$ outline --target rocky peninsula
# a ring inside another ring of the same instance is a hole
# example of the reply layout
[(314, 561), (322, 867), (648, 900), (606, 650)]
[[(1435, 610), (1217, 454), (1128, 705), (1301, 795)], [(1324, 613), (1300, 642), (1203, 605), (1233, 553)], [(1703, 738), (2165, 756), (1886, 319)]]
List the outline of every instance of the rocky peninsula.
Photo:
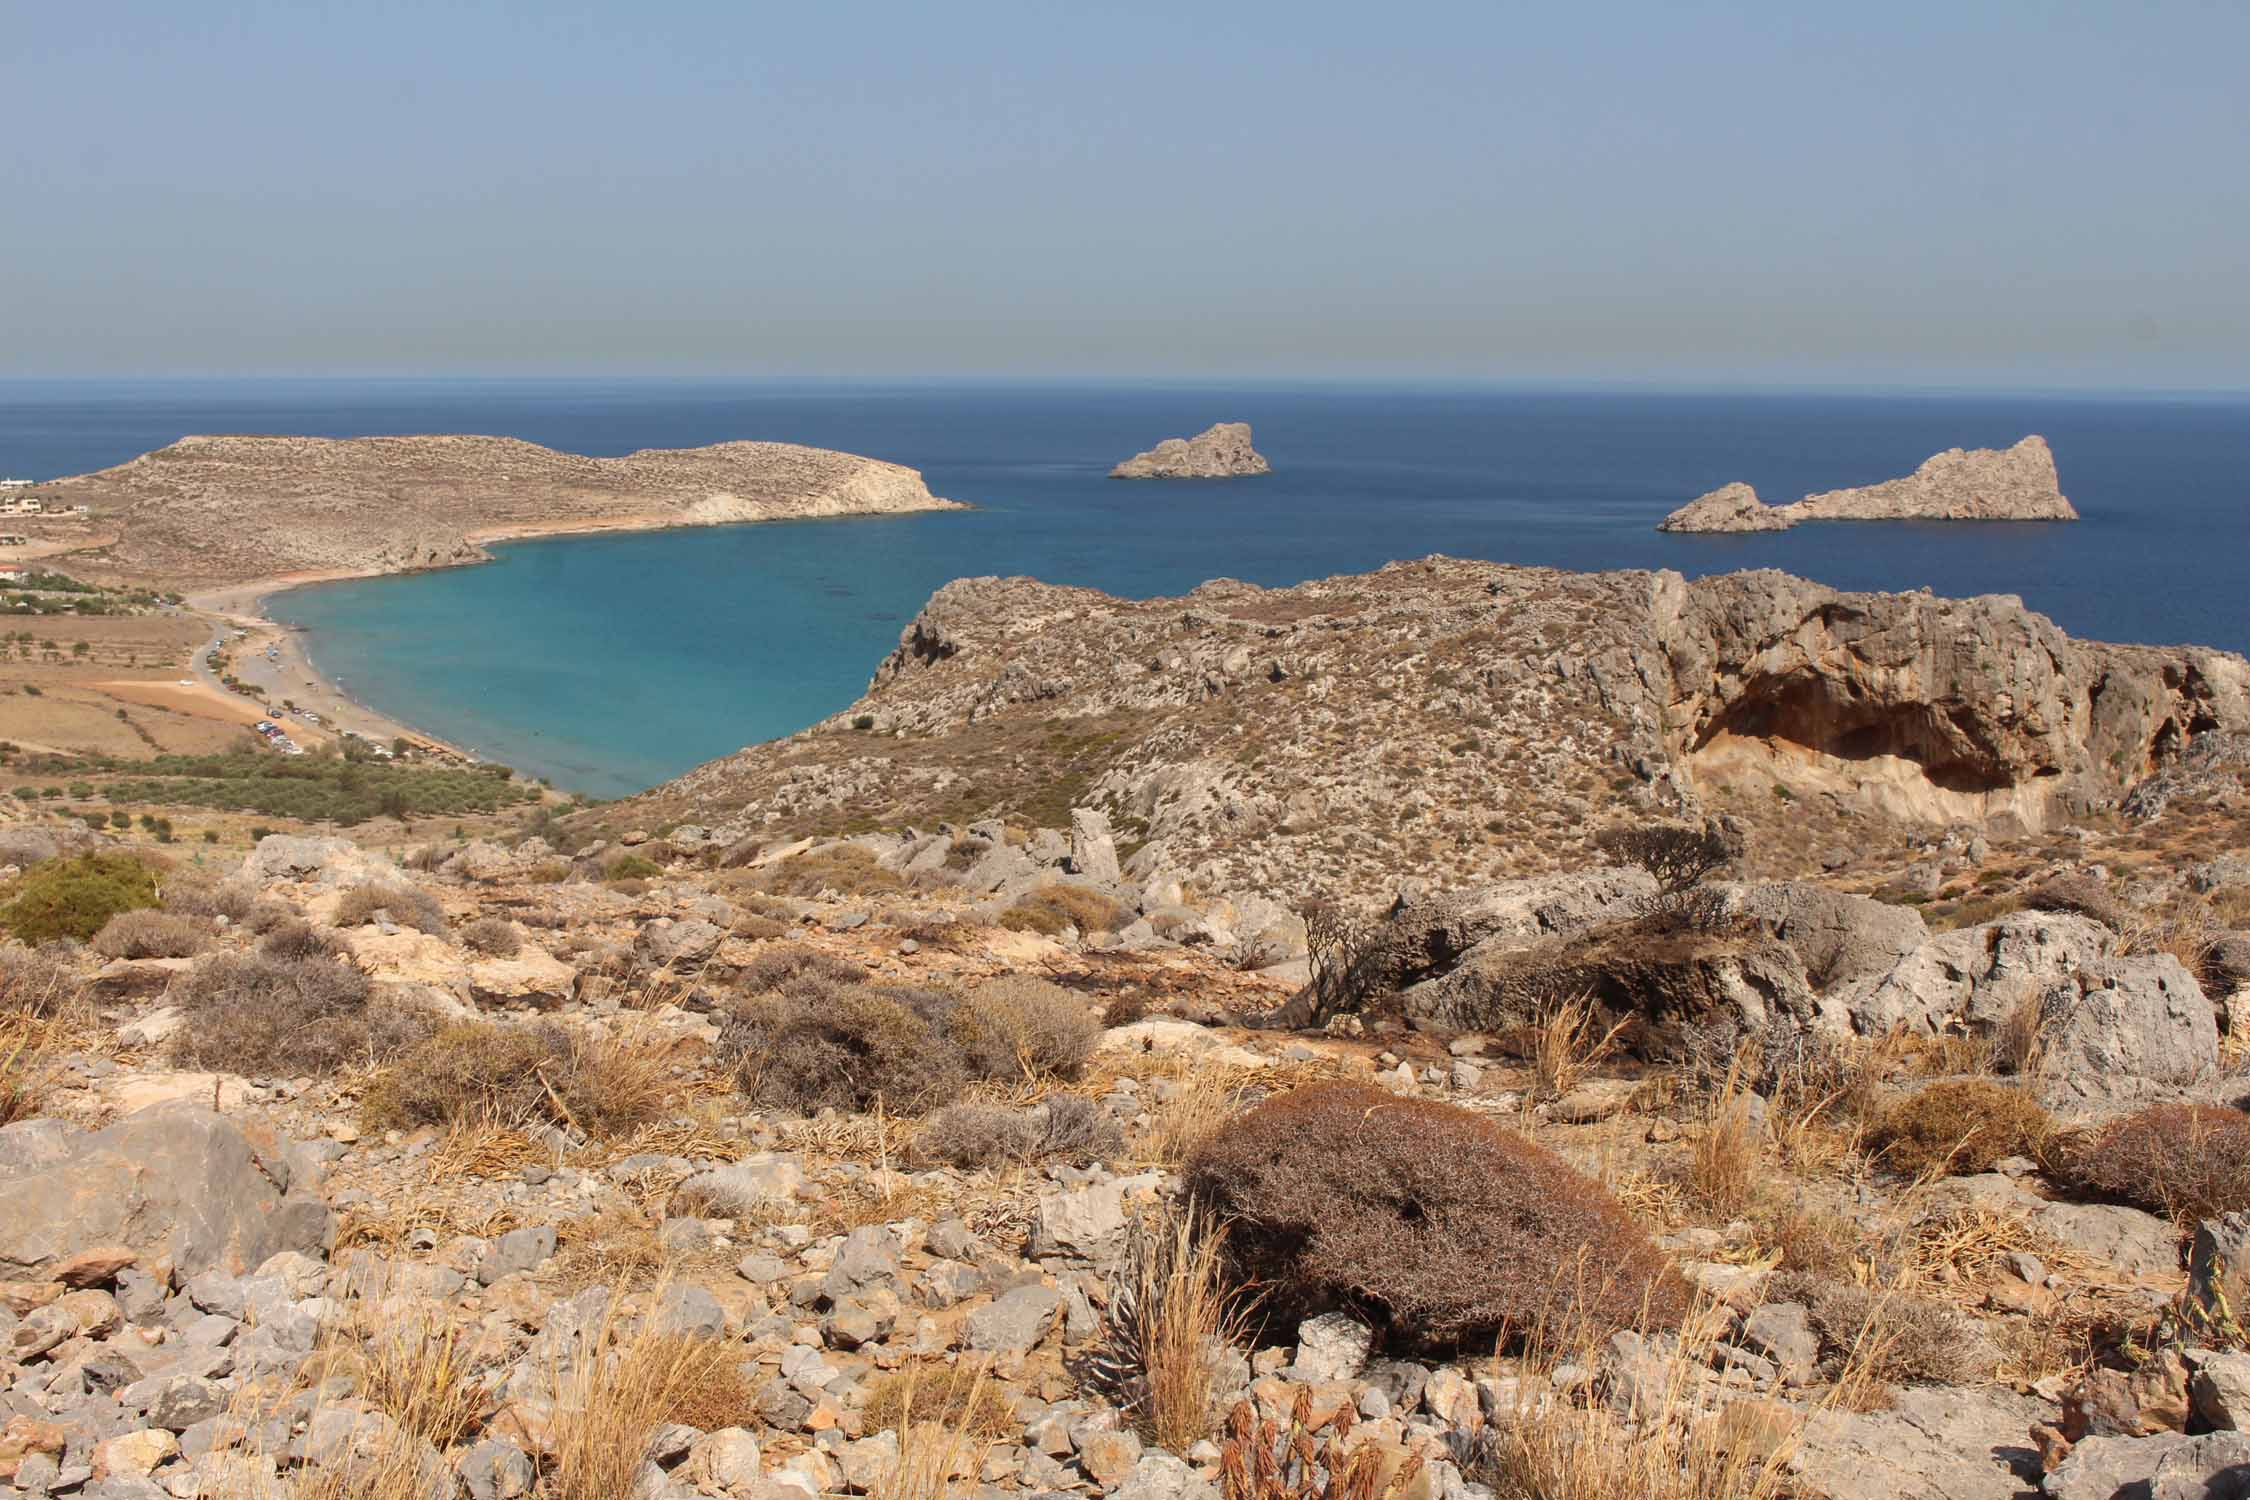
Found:
[(1217, 423), (1191, 439), (1170, 438), (1114, 467), (1109, 477), (1121, 479), (1202, 479), (1255, 476), (1271, 473), (1270, 464), (1252, 447), (1252, 431), (1248, 422)]
[(1748, 484), (1737, 482), (1709, 492), (1668, 515), (1657, 529), (1677, 533), (1722, 533), (1784, 530), (1806, 521), (1911, 519), (1991, 521), (2062, 521), (2079, 519), (2077, 511), (2060, 491), (2052, 454), (2043, 437), (2031, 434), (2008, 449), (1946, 450), (1928, 459), (1910, 475), (1869, 486), (1816, 493), (1789, 505), (1765, 507)]
[(777, 442), (736, 441), (683, 450), (641, 450), (616, 458), (583, 457), (508, 437), (451, 434), (337, 439), (288, 436), (191, 436), (112, 468), (54, 481), (43, 489), (51, 504), (87, 505), (120, 533), (103, 566), (181, 586), (204, 587), (291, 576), (341, 576), (395, 572), (483, 560), (483, 542), (513, 536), (909, 512), (957, 507), (930, 494), (919, 472), (899, 465), (832, 451)]

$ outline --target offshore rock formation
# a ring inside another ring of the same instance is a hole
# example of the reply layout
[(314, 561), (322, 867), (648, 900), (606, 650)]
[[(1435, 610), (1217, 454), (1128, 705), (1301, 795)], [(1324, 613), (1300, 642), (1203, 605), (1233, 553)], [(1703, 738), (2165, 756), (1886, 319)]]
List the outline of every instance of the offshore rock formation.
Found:
[(1109, 477), (1124, 479), (1202, 479), (1261, 475), (1271, 472), (1268, 462), (1252, 447), (1252, 433), (1249, 423), (1217, 423), (1192, 439), (1170, 438), (1114, 467)]
[(2250, 664), (2226, 652), (2079, 643), (2014, 598), (1846, 593), (1771, 571), (1686, 581), (1672, 572), (1573, 573), (1432, 558), (1273, 591), (1219, 579), (1182, 598), (1134, 602), (1023, 579), (960, 579), (932, 596), (859, 702), (815, 729), (708, 764), (628, 805), (637, 821), (688, 820), (765, 838), (1009, 816), (1051, 827), (1076, 806), (1100, 806), (1114, 817), (1129, 876), (1161, 865), (1218, 889), (1303, 890), (1318, 883), (1375, 893), (1409, 877), (1443, 885), (1584, 866), (1583, 841), (1605, 818), (1693, 808), (1736, 787), (1724, 808), (1793, 836), (1859, 846), (1883, 827), (1948, 825), (2024, 830), (2116, 801), (2204, 732), (2250, 726)]
[(1804, 521), (1910, 519), (1963, 520), (2077, 520), (2077, 511), (2059, 489), (2053, 457), (2044, 439), (2032, 434), (2006, 450), (1947, 450), (1927, 460), (1910, 475), (1870, 486), (1812, 494), (1789, 506), (1761, 506), (1751, 486), (1737, 482), (1702, 496), (1668, 515), (1658, 530), (1691, 533), (1783, 530)]
[(56, 481), (49, 487), (66, 504), (85, 503), (123, 530), (110, 559), (128, 572), (157, 576), (169, 584), (241, 581), (294, 573), (384, 573), (482, 560), (487, 538), (586, 529), (633, 529), (956, 508), (931, 495), (914, 469), (853, 455), (783, 443), (738, 441), (685, 450), (642, 450), (617, 458), (585, 457), (502, 436), (434, 435), (340, 439), (276, 436), (193, 436), (110, 469)]

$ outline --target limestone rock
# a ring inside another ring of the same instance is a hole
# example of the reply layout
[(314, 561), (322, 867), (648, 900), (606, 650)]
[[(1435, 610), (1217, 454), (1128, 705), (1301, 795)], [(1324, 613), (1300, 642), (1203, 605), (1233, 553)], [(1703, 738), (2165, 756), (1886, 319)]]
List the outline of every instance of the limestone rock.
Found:
[(2219, 1061), (2216, 1012), (2194, 977), (2170, 954), (2096, 960), (2049, 991), (2043, 1003), (2041, 1068), (2060, 1074), (2084, 1073), (2176, 1083), (2190, 1082), (2214, 1071)]
[(1091, 808), (1074, 808), (1070, 813), (1071, 827), (1070, 866), (1074, 873), (1098, 883), (1116, 883), (1122, 878), (1115, 841), (1107, 814)]
[(365, 850), (345, 839), (273, 834), (262, 839), (244, 862), (242, 876), (253, 883), (296, 882), (335, 888), (370, 882), (398, 882), (401, 878), (397, 867), (381, 854)]
[(1816, 493), (1787, 506), (1761, 506), (1750, 486), (1737, 482), (1706, 494), (1668, 515), (1657, 529), (1676, 532), (1742, 532), (1786, 529), (1803, 521), (1907, 519), (2000, 521), (2077, 520), (2079, 514), (2060, 491), (2051, 451), (2043, 438), (2032, 434), (2006, 450), (1947, 450), (1924, 461), (1911, 475), (1864, 487)]
[(1832, 1500), (2018, 1500), (2026, 1487), (2024, 1475), (2036, 1472), (2037, 1456), (2026, 1437), (2033, 1424), (2053, 1417), (2049, 1404), (1994, 1386), (1974, 1388), (1908, 1387), (1899, 1389), (1893, 1409), (1877, 1413), (1816, 1412), (1790, 1464)]
[(1764, 506), (1751, 485), (1736, 481), (1706, 493), (1667, 515), (1657, 528), (1661, 531), (1679, 533), (1731, 533), (1787, 530), (1794, 522), (1781, 508)]
[(2010, 914), (1995, 921), (1934, 936), (1881, 974), (1863, 974), (1836, 992), (1857, 1032), (1879, 1036), (1898, 1029), (1932, 1035), (1958, 1026), (1980, 1034), (2004, 1025), (2017, 1006), (2037, 1002), (2043, 992), (2112, 952), (2116, 935), (2093, 920), (2072, 914), (2026, 911)]
[(147, 1261), (168, 1258), (182, 1277), (216, 1268), (239, 1276), (286, 1249), (323, 1256), (332, 1228), (330, 1212), (314, 1195), (292, 1191), (294, 1164), (280, 1142), (255, 1140), (224, 1117), (190, 1104), (172, 1104), (143, 1111), (103, 1130), (73, 1137), (60, 1160), (0, 1177), (0, 1274), (32, 1278), (85, 1249), (109, 1246), (129, 1247)]
[(1259, 475), (1271, 472), (1268, 462), (1253, 449), (1251, 427), (1246, 422), (1217, 423), (1192, 439), (1170, 438), (1114, 467), (1109, 477), (1123, 479), (1203, 479)]

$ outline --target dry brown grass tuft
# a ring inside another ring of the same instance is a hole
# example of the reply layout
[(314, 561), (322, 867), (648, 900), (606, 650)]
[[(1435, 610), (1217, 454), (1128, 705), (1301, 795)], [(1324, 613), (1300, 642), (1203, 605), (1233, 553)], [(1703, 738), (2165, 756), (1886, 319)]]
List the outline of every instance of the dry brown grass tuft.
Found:
[(343, 893), (333, 918), (333, 925), (339, 928), (354, 928), (386, 918), (393, 923), (433, 935), (443, 935), (447, 929), (443, 908), (433, 896), (418, 887), (401, 883), (368, 882), (351, 888)]
[(639, 1469), (656, 1430), (699, 1403), (698, 1388), (710, 1383), (739, 1352), (723, 1341), (697, 1341), (657, 1332), (653, 1319), (645, 1319), (630, 1335), (619, 1337), (614, 1297), (600, 1327), (589, 1334), (588, 1349), (569, 1365), (550, 1372), (556, 1395), (556, 1444), (549, 1460), (546, 1493), (552, 1500), (612, 1500), (635, 1493)]
[(880, 867), (873, 852), (861, 846), (846, 844), (811, 851), (786, 859), (756, 879), (758, 888), (769, 894), (813, 898), (829, 890), (846, 897), (902, 888), (901, 876)]
[(90, 946), (103, 957), (128, 960), (190, 957), (202, 951), (210, 941), (211, 928), (207, 920), (150, 909), (138, 909), (113, 916), (94, 937)]
[(1420, 1455), (1399, 1459), (1375, 1444), (1352, 1444), (1348, 1439), (1357, 1422), (1352, 1408), (1341, 1405), (1317, 1422), (1312, 1419), (1310, 1390), (1302, 1386), (1288, 1420), (1258, 1419), (1248, 1401), (1238, 1402), (1228, 1420), (1228, 1435), (1221, 1454), (1221, 1487), (1224, 1500), (1398, 1500), (1419, 1492), (1414, 1485), (1425, 1464)]
[(910, 1420), (937, 1424), (977, 1439), (999, 1439), (1016, 1427), (1013, 1405), (1004, 1389), (992, 1382), (984, 1365), (950, 1360), (920, 1359), (876, 1379), (863, 1412), (865, 1431), (903, 1430)]
[(1170, 1072), (1153, 1074), (1147, 1080), (1157, 1097), (1151, 1109), (1149, 1125), (1134, 1149), (1142, 1165), (1178, 1168), (1244, 1107), (1244, 1090), (1255, 1071), (1211, 1067), (1199, 1069), (1179, 1060)]
[(1152, 1439), (1170, 1450), (1181, 1453), (1209, 1436), (1218, 1413), (1220, 1361), (1229, 1346), (1245, 1343), (1253, 1300), (1231, 1287), (1225, 1273), (1225, 1228), (1211, 1213), (1191, 1205), (1155, 1215), (1135, 1225), (1124, 1267), (1112, 1296), (1106, 1335), (1112, 1355), (1130, 1374), (1128, 1409)]
[(1081, 935), (1118, 931), (1131, 921), (1131, 913), (1117, 902), (1095, 890), (1081, 886), (1057, 884), (1040, 887), (1020, 898), (998, 918), (1000, 927), (1058, 937), (1067, 928), (1075, 928)]
[(673, 1088), (668, 1047), (633, 1033), (601, 1038), (570, 1034), (553, 1025), (465, 1022), (451, 1025), (403, 1053), (371, 1083), (362, 1099), (362, 1115), (376, 1129), (409, 1128), (425, 1124), (526, 1126), (533, 1123), (565, 1125), (593, 1138), (613, 1137), (640, 1129), (660, 1114)]
[[(956, 1424), (925, 1414), (933, 1406), (911, 1380), (898, 1397), (898, 1459), (867, 1491), (872, 1500), (950, 1500), (973, 1491), (994, 1440), (965, 1424)], [(988, 1406), (989, 1373), (979, 1366), (966, 1394), (944, 1400), (972, 1420)], [(953, 1391), (958, 1374), (945, 1377), (945, 1389)]]
[(1686, 1186), (1691, 1198), (1708, 1212), (1731, 1219), (1749, 1205), (1755, 1188), (1765, 1116), (1740, 1085), (1739, 1068), (1731, 1070), (1689, 1155)]
[(1543, 1023), (1533, 1028), (1532, 1059), (1535, 1089), (1540, 1098), (1553, 1098), (1569, 1092), (1595, 1066), (1613, 1052), (1628, 1023), (1623, 1019), (1602, 1031), (1598, 1011), (1588, 994), (1581, 993), (1558, 1004)]
[(433, 1319), (409, 1317), (403, 1323), (379, 1329), (363, 1341), (348, 1334), (335, 1335), (317, 1364), (322, 1380), (336, 1375), (350, 1380), (356, 1393), (394, 1421), (409, 1434), (442, 1450), (459, 1442), (479, 1427), (495, 1403), (487, 1372), (476, 1369), (456, 1329)]

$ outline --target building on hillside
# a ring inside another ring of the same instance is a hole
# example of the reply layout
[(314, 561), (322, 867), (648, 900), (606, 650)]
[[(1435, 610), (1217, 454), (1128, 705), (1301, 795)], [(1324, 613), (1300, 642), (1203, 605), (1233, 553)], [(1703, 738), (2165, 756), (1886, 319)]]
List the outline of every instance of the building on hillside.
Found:
[(0, 494), (0, 514), (21, 515), (41, 515), (44, 509), (43, 502), (38, 498), (23, 494), (17, 489)]

